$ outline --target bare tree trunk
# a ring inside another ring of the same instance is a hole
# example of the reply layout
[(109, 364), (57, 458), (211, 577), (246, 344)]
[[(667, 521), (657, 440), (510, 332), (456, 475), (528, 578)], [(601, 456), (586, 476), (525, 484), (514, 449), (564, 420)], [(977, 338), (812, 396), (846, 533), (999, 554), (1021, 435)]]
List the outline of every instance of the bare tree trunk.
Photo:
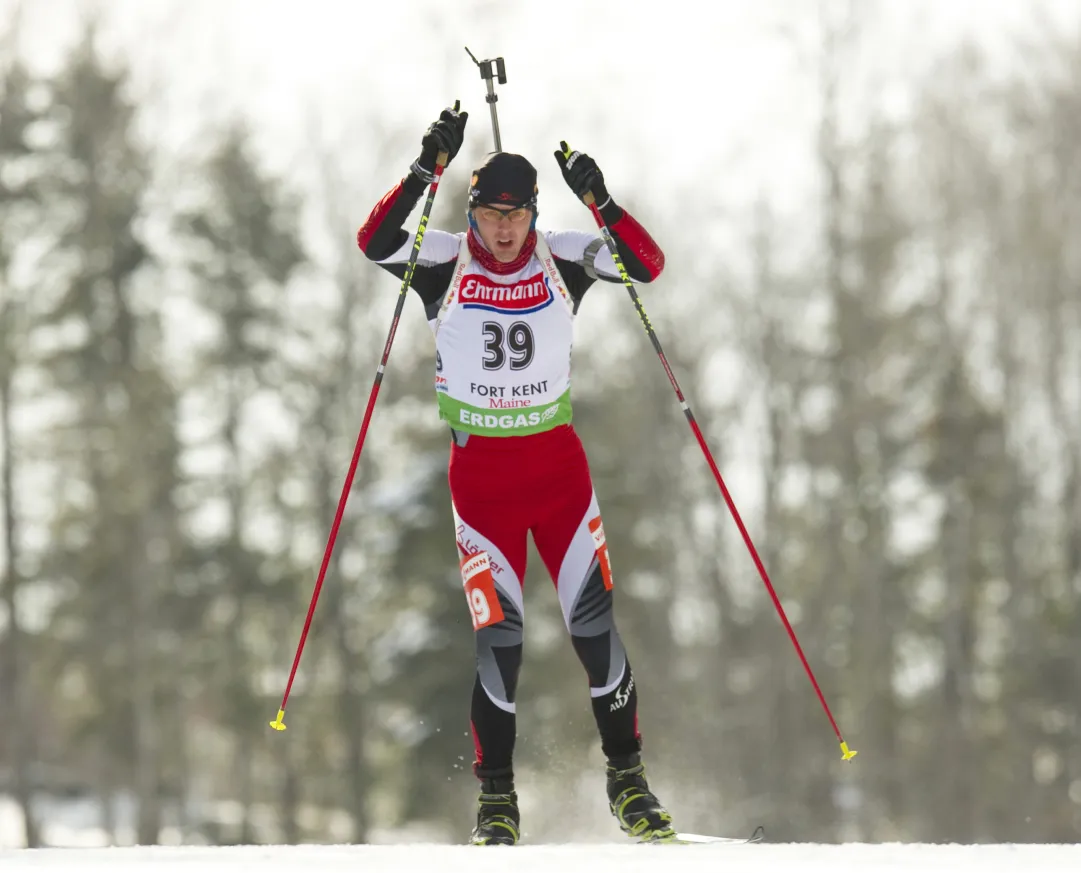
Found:
[[(329, 596), (327, 610), (332, 617), (335, 648), (343, 679), (338, 701), (341, 736), (345, 745), (347, 792), (352, 818), (352, 843), (366, 842), (369, 823), (367, 808), (367, 793), (370, 780), (364, 752), (364, 735), (365, 707), (359, 684), (364, 664), (354, 642), (358, 628), (349, 620), (348, 610), (343, 607), (340, 561), (341, 549), (335, 549), (328, 570), (329, 583), (324, 589)], [(321, 524), (324, 530), (329, 530), (336, 511), (336, 501), (333, 495), (335, 483), (328, 451), (319, 452), (319, 468), (316, 474)], [(346, 358), (353, 342), (350, 333), (351, 313), (348, 305), (342, 321), (343, 357), (339, 371), (343, 375), (352, 371)], [(329, 438), (333, 432), (331, 411), (338, 405), (332, 400), (321, 409), (321, 430)], [(331, 396), (341, 396), (341, 391), (334, 391)]]
[[(1077, 303), (1077, 280), (1080, 269), (1076, 237), (1079, 185), (1076, 111), (1081, 104), (1081, 84), (1076, 65), (1073, 92), (1058, 111), (1061, 117), (1053, 119), (1053, 124), (1061, 127), (1054, 151), (1056, 174), (1053, 208), (1055, 225), (1059, 229), (1058, 254), (1048, 265), (1048, 299), (1043, 314), (1044, 381), (1057, 436), (1062, 442), (1062, 488), (1059, 498), (1060, 566), (1063, 588), (1068, 592), (1075, 636), (1081, 627), (1081, 429), (1081, 398), (1071, 401), (1081, 369), (1081, 307)], [(1061, 750), (1065, 760), (1064, 785), (1074, 784), (1081, 776), (1081, 714), (1075, 706), (1071, 711), (1070, 733), (1061, 737)], [(1074, 646), (1072, 669), (1074, 686), (1081, 679), (1081, 647)]]
[[(368, 774), (364, 754), (364, 703), (358, 686), (363, 664), (354, 643), (357, 630), (343, 605), (340, 565), (341, 549), (335, 549), (327, 569), (327, 583), (323, 588), (327, 612), (333, 624), (334, 643), (342, 677), (342, 685), (337, 701), (341, 735), (345, 746), (347, 795), (352, 819), (352, 843), (363, 843), (367, 837), (368, 821), (367, 808)], [(336, 512), (335, 481), (328, 449), (318, 452), (318, 466), (315, 476), (318, 498), (320, 524), (323, 530), (329, 530)], [(327, 436), (325, 446), (333, 443), (330, 438), (333, 432), (332, 411), (338, 407), (333, 399), (342, 392), (336, 390), (331, 392), (329, 400), (323, 400), (319, 414), (319, 430)], [(351, 346), (347, 342), (343, 347), (343, 356)], [(344, 366), (339, 372), (347, 374), (351, 370)]]
[[(835, 419), (831, 424), (836, 440), (843, 441), (837, 462), (843, 483), (837, 497), (821, 498), (828, 511), (825, 554), (829, 556), (825, 563), (822, 576), (811, 590), (818, 592), (830, 590), (836, 580), (851, 578), (844, 546), (850, 495), (855, 487), (858, 474), (848, 423), (840, 419), (852, 406), (853, 360), (845, 353), (851, 341), (858, 338), (851, 335), (851, 317), (848, 311), (851, 300), (844, 273), (849, 247), (843, 227), (848, 201), (843, 175), (844, 151), (839, 131), (838, 93), (840, 85), (845, 44), (853, 29), (852, 10), (848, 9), (840, 22), (823, 22), (820, 88), (821, 119), (819, 124), (817, 150), (818, 167), (824, 181), (822, 203), (823, 243), (825, 259), (825, 287), (832, 310), (835, 349), (829, 359), (829, 383), (837, 395)], [(816, 812), (811, 826), (817, 830), (830, 821), (850, 828), (855, 824), (845, 810), (834, 810), (834, 793), (828, 776), (820, 779), (807, 775), (805, 802)], [(817, 634), (823, 627), (812, 613), (815, 601), (808, 596), (802, 635)]]
[[(239, 425), (241, 401), (240, 373), (229, 373), (229, 394), (224, 435), (231, 467), (226, 488), (230, 517), (230, 535), (227, 561), (234, 576), (232, 584), (236, 610), (235, 619), (236, 631), (228, 635), (226, 650), (232, 679), (231, 686), (237, 694), (247, 686), (249, 676), (244, 638), (246, 614), (246, 573), (241, 572), (240, 562), (244, 553), (243, 538), (243, 487), (241, 483), (241, 451), (239, 443)], [(251, 811), (254, 795), (254, 756), (251, 732), (234, 710), (232, 714), (235, 732), (234, 741), (235, 745), (234, 774), (237, 800), (241, 809), (239, 844), (246, 845), (255, 842), (251, 819)], [(234, 706), (243, 706), (243, 701), (233, 701)]]
[[(367, 840), (369, 824), (367, 809), (367, 795), (369, 784), (369, 775), (364, 755), (365, 715), (363, 699), (358, 687), (359, 676), (363, 666), (351, 642), (351, 631), (343, 609), (336, 609), (334, 613), (335, 643), (343, 674), (343, 685), (339, 698), (339, 713), (341, 724), (341, 735), (345, 744), (348, 798), (353, 821), (351, 843), (362, 843)], [(338, 577), (338, 571), (336, 566), (333, 573)]]
[[(762, 561), (773, 578), (782, 579), (782, 543), (790, 536), (799, 534), (788, 529), (782, 517), (779, 491), (788, 461), (786, 447), (791, 429), (800, 427), (796, 412), (801, 389), (793, 358), (796, 352), (785, 345), (783, 320), (788, 301), (780, 299), (773, 264), (773, 220), (764, 207), (760, 208), (754, 241), (756, 285), (754, 299), (759, 302), (759, 346), (755, 351), (760, 361), (762, 386), (766, 397), (766, 427), (769, 435), (768, 452), (763, 461), (764, 496), (763, 525), (765, 536), (760, 548)], [(796, 714), (793, 690), (794, 670), (800, 669), (783, 632), (771, 637), (771, 645), (779, 648), (769, 655), (757, 652), (757, 657), (779, 665), (777, 680), (767, 682), (759, 696), (764, 706), (763, 723), (770, 726), (768, 742), (754, 744), (763, 757), (755, 765), (770, 775), (763, 785), (770, 796), (783, 797), (792, 791), (791, 774), (786, 767), (775, 765), (774, 749), (796, 749), (801, 739), (801, 720)], [(786, 815), (790, 837), (797, 838), (806, 831), (799, 820)], [(769, 604), (765, 620), (776, 628), (780, 622)], [(807, 580), (797, 580), (802, 587)], [(785, 600), (781, 584), (780, 596)]]
[(142, 535), (136, 538), (136, 547), (143, 553), (133, 557), (130, 587), (132, 619), (129, 628), (129, 644), (135, 750), (135, 791), (138, 804), (137, 841), (140, 845), (152, 845), (158, 843), (161, 824), (161, 804), (159, 786), (160, 754), (160, 730), (155, 693), (157, 659), (154, 653), (154, 606), (157, 571), (149, 566), (145, 548), (154, 540), (145, 519), (138, 527)]
[[(334, 549), (328, 571), (329, 583), (325, 587), (336, 655), (342, 673), (342, 685), (337, 704), (341, 738), (345, 748), (346, 793), (352, 818), (351, 843), (366, 843), (370, 824), (367, 801), (371, 779), (365, 755), (366, 713), (361, 681), (366, 661), (356, 645), (357, 625), (349, 620), (349, 610), (344, 607), (343, 588), (340, 570), (342, 547)], [(329, 532), (336, 510), (336, 491), (340, 491), (338, 460), (328, 456), (336, 429), (335, 412), (356, 407), (352, 389), (368, 381), (355, 379), (360, 369), (354, 357), (357, 349), (366, 347), (357, 335), (356, 318), (360, 303), (369, 289), (359, 281), (353, 263), (355, 249), (350, 245), (338, 251), (335, 272), (342, 297), (337, 322), (337, 340), (339, 347), (326, 396), (321, 398), (318, 413), (319, 431), (325, 435), (323, 450), (318, 452), (314, 480), (322, 529)], [(328, 226), (348, 226), (351, 207), (346, 193), (347, 188), (333, 157), (324, 154), (321, 163)]]
[(19, 582), (19, 543), (14, 490), (14, 473), (15, 455), (11, 422), (12, 388), (14, 365), (12, 346), (13, 324), (12, 304), (5, 304), (0, 310), (0, 430), (4, 531), (6, 566), (4, 585), (4, 598), (8, 619), (7, 645), (3, 648), (7, 656), (6, 670), (10, 687), (10, 718), (13, 791), (24, 818), (24, 842), (29, 849), (40, 846), (40, 837), (32, 802), (32, 791), (28, 769), (35, 756), (32, 729), (22, 668), (24, 661), (22, 636), (17, 607)]
[(298, 813), (301, 795), (299, 775), (298, 775), (293, 744), (286, 744), (282, 752), (283, 759), (279, 763), (283, 770), (283, 776), (280, 803), (282, 835), (286, 845), (298, 845), (301, 841), (301, 837)]
[(107, 743), (102, 743), (106, 748), (97, 764), (98, 795), (100, 806), (100, 819), (101, 827), (106, 835), (106, 844), (110, 846), (117, 846), (116, 782), (114, 775), (115, 762), (107, 750)]
[(978, 799), (973, 794), (967, 763), (972, 761), (972, 652), (974, 641), (972, 582), (969, 565), (972, 548), (972, 508), (962, 479), (958, 478), (949, 486), (946, 496), (946, 516), (942, 531), (943, 562), (947, 592), (943, 631), (945, 662), (942, 688), (944, 705), (941, 738), (945, 760), (953, 762), (946, 772), (946, 789), (942, 794), (943, 806), (935, 812), (939, 838), (957, 842), (965, 842), (973, 839), (974, 806)]

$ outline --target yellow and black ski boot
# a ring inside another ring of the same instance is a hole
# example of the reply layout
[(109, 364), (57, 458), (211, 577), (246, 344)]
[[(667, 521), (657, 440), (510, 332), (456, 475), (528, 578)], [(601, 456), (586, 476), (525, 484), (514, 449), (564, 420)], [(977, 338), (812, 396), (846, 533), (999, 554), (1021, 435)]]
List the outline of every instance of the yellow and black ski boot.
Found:
[(674, 842), (677, 837), (670, 814), (651, 791), (644, 775), (644, 767), (637, 753), (627, 757), (608, 760), (606, 770), (608, 796), (611, 810), (623, 831), (641, 842)]
[(470, 838), (470, 845), (515, 845), (520, 837), (519, 827), (520, 820), (517, 796), (511, 779), (484, 779), (481, 783), (477, 821)]

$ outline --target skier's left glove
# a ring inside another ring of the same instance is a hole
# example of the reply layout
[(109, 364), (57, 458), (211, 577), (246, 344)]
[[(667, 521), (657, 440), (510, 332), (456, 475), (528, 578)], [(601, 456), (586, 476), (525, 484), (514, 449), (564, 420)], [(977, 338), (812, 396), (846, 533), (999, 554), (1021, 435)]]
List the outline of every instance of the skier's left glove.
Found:
[(578, 198), (582, 199), (588, 193), (592, 193), (598, 207), (603, 207), (610, 198), (605, 185), (603, 175), (595, 160), (587, 154), (577, 151), (570, 152), (566, 142), (560, 142), (561, 149), (554, 152), (555, 157), (565, 181)]

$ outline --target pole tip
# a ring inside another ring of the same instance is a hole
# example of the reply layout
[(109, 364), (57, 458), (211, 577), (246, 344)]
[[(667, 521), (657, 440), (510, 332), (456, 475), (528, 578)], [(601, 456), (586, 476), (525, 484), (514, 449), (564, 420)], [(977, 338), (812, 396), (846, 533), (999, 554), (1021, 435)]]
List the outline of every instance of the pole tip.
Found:
[(843, 741), (839, 744), (842, 752), (842, 761), (849, 761), (859, 753), (855, 750), (850, 750), (846, 742)]
[(276, 719), (269, 723), (272, 728), (278, 731), (285, 731), (287, 726), (283, 723), (284, 709), (279, 709)]

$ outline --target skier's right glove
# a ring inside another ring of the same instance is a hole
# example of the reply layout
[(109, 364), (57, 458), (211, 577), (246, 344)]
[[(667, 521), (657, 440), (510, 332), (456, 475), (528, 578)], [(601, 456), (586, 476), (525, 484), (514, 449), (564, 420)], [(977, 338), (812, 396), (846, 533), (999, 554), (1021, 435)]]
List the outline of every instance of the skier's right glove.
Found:
[(606, 205), (610, 197), (605, 185), (603, 174), (595, 161), (591, 156), (576, 150), (572, 152), (565, 141), (560, 141), (560, 149), (553, 153), (565, 181), (579, 199), (584, 198), (587, 193), (592, 193), (598, 209)]
[(456, 101), (454, 107), (444, 109), (438, 120), (429, 126), (421, 141), (421, 153), (411, 166), (410, 170), (427, 184), (431, 184), (435, 178), (436, 159), (439, 152), (446, 152), (448, 156), (447, 165), (451, 162), (458, 152), (464, 140), (464, 132), (468, 117), (468, 112), (459, 110), (460, 102)]

